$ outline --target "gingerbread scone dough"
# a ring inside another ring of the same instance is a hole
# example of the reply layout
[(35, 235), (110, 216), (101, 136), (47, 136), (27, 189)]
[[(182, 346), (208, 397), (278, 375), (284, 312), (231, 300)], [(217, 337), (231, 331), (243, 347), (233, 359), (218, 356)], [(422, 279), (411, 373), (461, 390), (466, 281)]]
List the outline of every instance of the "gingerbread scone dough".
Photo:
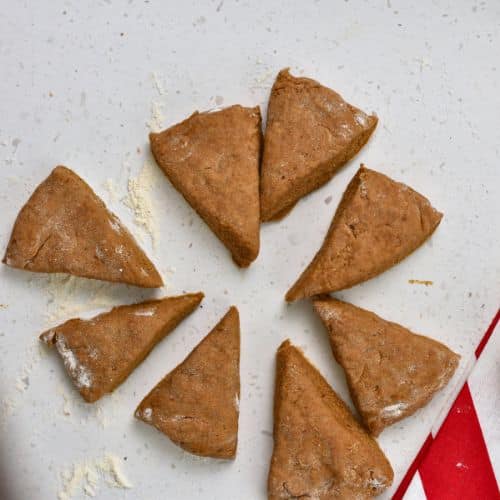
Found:
[(269, 500), (308, 498), (320, 500), (366, 498), (378, 495), (391, 485), (393, 478), (392, 468), (377, 443), (356, 421), (348, 408), (317, 370), (305, 357), (301, 351), (286, 340), (278, 349), (274, 412), (274, 446), (268, 481)]
[(348, 186), (338, 207), (322, 246), (312, 261), (286, 295), (286, 301), (293, 301), (301, 298), (340, 290), (352, 286), (376, 276), (398, 263), (420, 246), (429, 238), (441, 221), (442, 215), (432, 207), (427, 199), (404, 184), (395, 181), (380, 173), (361, 166)]
[(359, 109), (344, 101), (340, 95), (312, 79), (292, 76), (287, 69), (280, 71), (272, 88), (268, 109), (267, 126), (265, 131), (263, 161), (261, 171), (261, 221), (277, 220), (285, 216), (301, 198), (330, 180), (336, 171), (356, 154), (368, 140), (377, 125), (377, 117), (368, 115)]
[(59, 165), (36, 189), (17, 217), (3, 262), (12, 267), (31, 271), (49, 273), (66, 273), (78, 276), (114, 282), (120, 282), (147, 288), (163, 286), (163, 282), (157, 270), (138, 245), (132, 236), (115, 215), (108, 210), (103, 202), (83, 180), (71, 170)]
[(215, 112), (195, 113), (182, 122), (160, 133), (150, 133), (151, 150), (158, 164), (175, 187), (203, 219), (231, 253), (234, 260), (239, 266), (246, 267), (257, 257), (259, 250), (260, 217), (259, 212), (259, 168), (262, 139), (260, 108), (246, 108), (236, 105)]
[(427, 337), (415, 334), (400, 325), (384, 320), (371, 312), (332, 298), (322, 298), (314, 301), (314, 307), (328, 331), (334, 356), (345, 372), (351, 396), (365, 424), (373, 435), (379, 435), (384, 428), (410, 415), (429, 402), (436, 392), (445, 386), (453, 375), (458, 365), (460, 357), (442, 344)]
[(206, 337), (195, 348), (186, 359), (155, 386), (136, 409), (135, 417), (155, 427), (183, 449), (196, 455), (226, 459), (234, 459), (236, 453), (238, 433), (240, 382), (239, 368), (240, 344), (239, 316), (236, 307), (231, 307), (229, 311)]
[(65, 369), (82, 396), (88, 402), (93, 402), (116, 389), (160, 341), (178, 325), (183, 319), (196, 309), (203, 298), (203, 293), (196, 293), (116, 307), (106, 313), (97, 316), (89, 320), (73, 319), (47, 331), (39, 337), (42, 341), (55, 346), (64, 363)]

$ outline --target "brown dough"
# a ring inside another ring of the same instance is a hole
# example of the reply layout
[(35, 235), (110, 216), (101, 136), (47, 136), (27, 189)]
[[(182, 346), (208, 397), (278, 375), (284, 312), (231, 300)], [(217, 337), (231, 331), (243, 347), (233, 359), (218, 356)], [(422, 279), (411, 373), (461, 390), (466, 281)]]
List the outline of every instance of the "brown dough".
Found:
[(235, 458), (238, 433), (240, 382), (239, 368), (240, 344), (239, 316), (236, 307), (231, 307), (228, 312), (207, 336), (201, 341), (184, 361), (158, 383), (139, 405), (135, 413), (136, 417), (155, 427), (182, 448), (196, 455), (227, 459)]
[(343, 100), (339, 94), (311, 79), (291, 76), (287, 68), (280, 71), (273, 86), (269, 102), (267, 124), (265, 135), (263, 160), (261, 172), (261, 220), (266, 221), (280, 219), (288, 213), (299, 199), (329, 181), (337, 170), (352, 158), (365, 145), (377, 124), (377, 117), (368, 115)]
[(131, 235), (114, 214), (108, 211), (104, 203), (80, 177), (66, 167), (58, 166), (52, 172), (47, 179), (40, 184), (18, 214), (3, 262), (9, 266), (30, 271), (49, 273), (66, 273), (78, 276), (114, 282), (120, 282), (147, 288), (162, 287), (163, 282), (158, 272)]
[(94, 402), (107, 393), (113, 392), (145, 358), (158, 342), (174, 329), (183, 319), (196, 309), (203, 298), (203, 293), (196, 293), (116, 307), (110, 311), (88, 320), (72, 319), (42, 334), (40, 339), (50, 345), (55, 345), (64, 363), (65, 369), (82, 396), (88, 402)]
[(262, 138), (261, 125), (261, 117), (259, 108), (245, 108), (237, 105), (215, 112), (195, 113), (182, 122), (158, 134), (150, 134), (151, 149), (157, 162), (174, 186), (205, 221), (231, 253), (234, 260), (239, 266), (246, 267), (257, 257), (259, 250), (259, 167)]
[(322, 246), (312, 261), (286, 295), (286, 301), (294, 301), (301, 298), (345, 289), (376, 276), (401, 261), (426, 241), (434, 231), (443, 216), (432, 207), (427, 199), (404, 184), (396, 182), (384, 175), (361, 166), (348, 186), (339, 205)]
[(305, 357), (302, 352), (286, 340), (278, 350), (274, 413), (274, 447), (268, 481), (269, 500), (313, 498), (320, 500), (366, 498), (378, 495), (391, 485), (393, 478), (392, 468), (377, 443), (356, 421), (348, 408), (317, 370)]
[(336, 360), (344, 369), (352, 398), (367, 427), (373, 435), (377, 435), (386, 427), (410, 415), (428, 403), (437, 391), (447, 384), (457, 368), (460, 357), (442, 344), (427, 337), (415, 334), (400, 325), (384, 320), (373, 313), (332, 298), (322, 298), (314, 301), (314, 307), (328, 331), (333, 352)]

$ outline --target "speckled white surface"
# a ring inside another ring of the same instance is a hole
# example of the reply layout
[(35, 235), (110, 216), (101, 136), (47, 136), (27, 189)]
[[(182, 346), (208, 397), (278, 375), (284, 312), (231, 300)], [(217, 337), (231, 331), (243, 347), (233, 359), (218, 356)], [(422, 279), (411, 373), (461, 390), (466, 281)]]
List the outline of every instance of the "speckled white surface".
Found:
[[(346, 184), (361, 162), (408, 184), (427, 196), (446, 216), (432, 239), (407, 260), (378, 278), (339, 295), (347, 300), (444, 342), (463, 355), (462, 369), (496, 309), (500, 290), (498, 266), (499, 167), (500, 3), (492, 1), (418, 2), (381, 1), (265, 2), (218, 0), (211, 2), (74, 1), (2, 2), (0, 17), (0, 208), (0, 247), (5, 248), (16, 214), (35, 186), (60, 162), (78, 171), (136, 235), (143, 235), (144, 246), (166, 278), (169, 293), (203, 290), (207, 296), (201, 308), (159, 345), (114, 395), (92, 406), (84, 404), (66, 378), (57, 355), (38, 349), (37, 334), (78, 311), (124, 301), (131, 302), (149, 294), (125, 287), (92, 284), (74, 279), (61, 292), (49, 279), (2, 267), (0, 271), (0, 388), (2, 396), (0, 478), (3, 499), (53, 499), (61, 487), (60, 472), (74, 463), (96, 459), (107, 452), (126, 458), (121, 466), (134, 486), (131, 490), (113, 489), (101, 481), (98, 498), (149, 499), (265, 499), (266, 476), (271, 451), (272, 407), (275, 349), (286, 336), (301, 346), (339, 393), (347, 399), (345, 380), (332, 358), (323, 328), (306, 301), (287, 307), (282, 296), (318, 248)], [(261, 254), (248, 271), (237, 270), (223, 246), (158, 171), (153, 171), (152, 205), (159, 234), (155, 251), (143, 229), (133, 224), (133, 213), (119, 199), (126, 195), (128, 176), (136, 176), (147, 159), (147, 122), (171, 125), (195, 110), (236, 103), (265, 106), (274, 75), (284, 66), (320, 80), (366, 111), (376, 110), (381, 122), (369, 145), (328, 184), (301, 202), (283, 222), (263, 226)], [(193, 458), (132, 416), (137, 403), (164, 374), (173, 368), (211, 328), (231, 303), (240, 309), (242, 332), (240, 435), (237, 459), (232, 463)], [(378, 440), (395, 468), (397, 484), (449, 394), (450, 386), (420, 413), (386, 430)], [(113, 178), (118, 196), (111, 196), (104, 183)], [(433, 286), (411, 285), (409, 279), (433, 280)]]

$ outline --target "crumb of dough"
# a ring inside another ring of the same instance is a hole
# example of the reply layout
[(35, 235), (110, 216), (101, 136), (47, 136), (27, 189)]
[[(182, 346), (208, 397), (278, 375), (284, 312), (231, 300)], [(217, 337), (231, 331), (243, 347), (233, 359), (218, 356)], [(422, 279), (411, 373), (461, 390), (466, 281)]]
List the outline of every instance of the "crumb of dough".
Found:
[(434, 284), (434, 282), (430, 280), (422, 280), (414, 279), (410, 279), (409, 278), (408, 283), (413, 284), (417, 284), (421, 285), (430, 286)]

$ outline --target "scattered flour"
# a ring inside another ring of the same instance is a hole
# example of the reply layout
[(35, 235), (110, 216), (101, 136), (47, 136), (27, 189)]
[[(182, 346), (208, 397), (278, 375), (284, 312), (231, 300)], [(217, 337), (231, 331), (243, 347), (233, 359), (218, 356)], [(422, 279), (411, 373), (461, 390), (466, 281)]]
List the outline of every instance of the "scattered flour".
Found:
[(45, 314), (47, 323), (54, 324), (62, 319), (66, 319), (77, 316), (86, 311), (94, 311), (98, 309), (108, 309), (117, 304), (113, 297), (113, 284), (66, 275), (59, 274), (34, 276), (31, 280), (31, 283), (36, 285), (49, 295)]
[(155, 307), (149, 307), (151, 308), (146, 308), (135, 311), (134, 314), (136, 316), (140, 316), (149, 317), (153, 316), (156, 312), (157, 308)]
[[(119, 220), (113, 215), (111, 215), (111, 216), (108, 222), (109, 222), (110, 227), (118, 234), (122, 232), (122, 229)], [(118, 246), (120, 247), (116, 247), (115, 251), (118, 253), (123, 253), (123, 245)], [(121, 252), (117, 249), (121, 248)]]
[(164, 106), (161, 102), (157, 101), (153, 101), (151, 104), (151, 114), (149, 119), (146, 123), (146, 126), (153, 132), (158, 132), (163, 129), (163, 125), (165, 121), (165, 117), (163, 113)]
[(63, 415), (68, 416), (72, 415), (71, 414), (71, 400), (64, 392), (63, 395), (62, 393), (64, 400), (63, 411)]
[(366, 127), (368, 122), (367, 119), (367, 115), (364, 113), (360, 111), (358, 111), (354, 116), (356, 121), (360, 126), (365, 127)]
[(259, 89), (268, 89), (272, 84), (273, 79), (276, 73), (274, 70), (269, 70), (263, 73), (262, 73), (255, 77), (250, 85), (250, 90), (253, 91)]
[(381, 414), (382, 418), (394, 418), (399, 417), (408, 406), (406, 403), (402, 402), (398, 402), (398, 403), (393, 404), (386, 407), (381, 411)]
[(30, 385), (30, 378), (34, 370), (39, 364), (44, 352), (39, 342), (38, 338), (34, 338), (31, 345), (28, 348), (25, 355), (25, 361), (18, 373), (15, 384), (15, 390), (10, 391), (2, 400), (0, 416), (0, 428), (4, 427), (9, 419), (15, 412), (19, 403), (21, 402), (22, 396), (29, 387)]
[(7, 165), (13, 165), (17, 160), (17, 152), (19, 145), (21, 141), (18, 137), (13, 139), (8, 139), (8, 141), (4, 141), (0, 142), (0, 146), (4, 147), (8, 147), (10, 142), (11, 151), (10, 156), (6, 157), (4, 156), (4, 152), (0, 155), (3, 159), (4, 163)]
[(122, 469), (122, 461), (114, 455), (106, 452), (102, 458), (87, 460), (73, 464), (70, 469), (66, 470), (61, 473), (62, 483), (62, 488), (58, 494), (58, 500), (69, 500), (82, 491), (87, 495), (92, 497), (96, 495), (98, 490), (99, 484), (102, 479), (109, 487), (124, 489), (131, 489), (132, 485)]
[(17, 401), (10, 397), (5, 397), (2, 401), (2, 405), (0, 417), (0, 430), (6, 425), (7, 421), (14, 413), (17, 405)]
[(360, 197), (366, 199), (368, 196), (368, 190), (363, 178), (362, 177), (359, 185)]
[(164, 79), (162, 75), (157, 72), (153, 72), (151, 76), (154, 88), (155, 88), (160, 96), (167, 94), (167, 92), (165, 88)]
[(343, 312), (340, 310), (333, 308), (322, 308), (321, 311), (321, 316), (326, 322), (330, 323), (343, 322), (344, 317), (343, 316)]
[(69, 395), (66, 393), (65, 388), (63, 384), (58, 384), (57, 389), (56, 388), (57, 393), (61, 395), (63, 399), (62, 411), (62, 415), (66, 417), (73, 415), (75, 407), (77, 405), (77, 401), (73, 394)]
[(378, 491), (385, 488), (386, 486), (386, 482), (378, 479), (376, 478), (371, 478), (368, 482), (368, 486)]
[(254, 62), (252, 69), (250, 87), (251, 92), (264, 89), (268, 90), (272, 84), (277, 72), (275, 69), (264, 62), (258, 57)]
[(150, 422), (152, 421), (152, 413), (153, 413), (151, 408), (146, 408), (142, 411), (142, 415), (138, 410), (137, 415), (139, 418), (143, 418), (145, 421)]
[(68, 372), (78, 388), (89, 388), (92, 386), (93, 378), (91, 373), (88, 368), (82, 365), (72, 350), (68, 347), (64, 336), (58, 335), (56, 338), (56, 347), (60, 355)]
[(119, 197), (116, 188), (116, 186), (113, 179), (109, 178), (104, 182), (104, 187), (107, 191), (108, 193), (108, 197), (110, 202), (115, 202), (117, 201)]
[(27, 349), (26, 354), (26, 360), (20, 371), (20, 373), (16, 380), (16, 389), (21, 393), (25, 392), (28, 388), (30, 384), (30, 376), (33, 370), (37, 367), (44, 352), (40, 343), (36, 337), (32, 342), (32, 345)]
[[(97, 402), (89, 406), (75, 390), (71, 390), (69, 394), (66, 391), (64, 384), (59, 384), (56, 392), (62, 396), (63, 400), (61, 412), (64, 417), (72, 417), (71, 422), (76, 425), (92, 425), (96, 423), (103, 429), (107, 428), (111, 422), (116, 419), (119, 408), (117, 404), (117, 400), (114, 393), (105, 399)], [(106, 413), (111, 414), (113, 418), (109, 419)]]
[(135, 177), (129, 177), (128, 186), (128, 194), (123, 200), (124, 204), (134, 212), (134, 222), (137, 226), (141, 227), (149, 234), (153, 248), (156, 249), (157, 235), (157, 230), (154, 215), (154, 208), (151, 196), (151, 192), (155, 183), (155, 176), (157, 168), (150, 161), (146, 161), (138, 175)]

